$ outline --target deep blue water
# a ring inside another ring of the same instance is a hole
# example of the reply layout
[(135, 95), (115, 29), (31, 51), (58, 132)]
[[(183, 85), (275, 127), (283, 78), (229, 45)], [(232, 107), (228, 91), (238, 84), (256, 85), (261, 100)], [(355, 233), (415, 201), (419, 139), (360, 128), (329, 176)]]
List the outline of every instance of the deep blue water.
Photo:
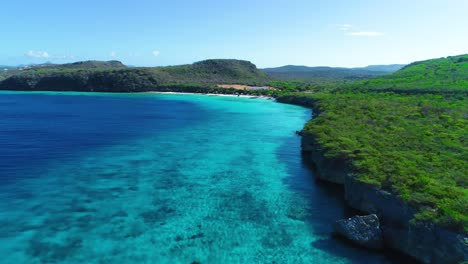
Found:
[(311, 170), (301, 161), (300, 138), (293, 133), (300, 129), (311, 114), (309, 110), (301, 107), (276, 103), (271, 100), (193, 95), (49, 93), (0, 92), (0, 247), (1, 263), (189, 263), (196, 261), (203, 263), (393, 263), (383, 255), (352, 247), (330, 237), (330, 223), (347, 215), (340, 195), (329, 187), (315, 183)]

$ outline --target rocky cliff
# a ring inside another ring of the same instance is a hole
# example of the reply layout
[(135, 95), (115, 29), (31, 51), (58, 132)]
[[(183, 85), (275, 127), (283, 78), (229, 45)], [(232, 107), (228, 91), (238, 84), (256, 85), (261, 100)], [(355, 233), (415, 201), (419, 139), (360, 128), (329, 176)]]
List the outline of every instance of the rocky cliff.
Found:
[[(413, 220), (417, 210), (395, 195), (370, 184), (359, 181), (353, 171), (350, 162), (345, 159), (329, 158), (313, 136), (302, 133), (302, 149), (315, 169), (316, 175), (319, 179), (343, 185), (345, 200), (352, 207), (366, 213), (378, 215), (383, 233), (384, 246), (407, 254), (424, 263), (458, 263), (468, 260), (468, 239), (465, 235), (456, 233), (440, 227), (430, 222), (417, 222)], [(316, 102), (311, 98), (291, 97), (278, 98), (279, 102), (296, 104), (310, 107), (314, 107)]]
[(468, 259), (468, 238), (461, 234), (455, 233), (439, 227), (430, 222), (424, 222), (412, 223), (416, 210), (400, 199), (395, 195), (380, 189), (373, 185), (358, 181), (353, 175), (352, 171), (346, 161), (342, 160), (327, 158), (325, 154), (315, 142), (313, 138), (307, 135), (302, 135), (302, 150), (307, 153), (310, 161), (314, 165), (319, 179), (344, 185), (345, 194), (345, 199), (350, 206), (364, 212), (377, 214), (381, 220), (385, 246), (400, 251), (425, 263), (458, 263)]

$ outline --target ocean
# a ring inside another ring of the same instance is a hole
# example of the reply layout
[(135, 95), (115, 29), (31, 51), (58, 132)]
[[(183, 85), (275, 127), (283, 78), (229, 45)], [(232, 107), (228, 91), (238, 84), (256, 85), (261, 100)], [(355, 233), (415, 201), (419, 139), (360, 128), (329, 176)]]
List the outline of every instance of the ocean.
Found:
[(311, 116), (311, 109), (261, 99), (198, 95), (162, 94), (55, 93), (50, 92), (0, 92), (0, 263), (270, 263), (395, 263), (384, 254), (354, 247), (330, 235), (332, 222), (348, 215), (339, 188), (314, 181), (314, 174), (301, 157), (300, 137), (295, 134)]

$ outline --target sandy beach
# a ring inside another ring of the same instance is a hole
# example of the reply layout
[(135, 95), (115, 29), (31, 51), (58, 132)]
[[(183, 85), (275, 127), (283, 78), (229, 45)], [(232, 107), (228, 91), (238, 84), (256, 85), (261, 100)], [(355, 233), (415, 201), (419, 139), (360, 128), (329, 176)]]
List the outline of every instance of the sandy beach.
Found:
[(196, 93), (176, 92), (165, 92), (153, 91), (149, 91), (147, 92), (143, 92), (141, 93), (154, 94), (172, 94), (191, 95), (198, 95), (215, 96), (234, 97), (241, 97), (248, 98), (263, 99), (274, 100), (275, 98), (267, 96), (263, 96), (247, 95), (226, 94), (222, 94), (206, 93)]

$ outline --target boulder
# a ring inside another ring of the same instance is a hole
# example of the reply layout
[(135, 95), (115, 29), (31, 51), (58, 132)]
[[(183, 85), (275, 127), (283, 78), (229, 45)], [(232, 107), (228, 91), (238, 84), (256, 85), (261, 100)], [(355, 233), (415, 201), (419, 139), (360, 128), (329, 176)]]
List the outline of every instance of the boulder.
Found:
[(351, 241), (359, 245), (367, 248), (376, 249), (381, 249), (383, 246), (382, 232), (380, 228), (380, 223), (378, 217), (374, 214), (363, 216), (355, 216), (351, 218), (336, 221), (333, 227), (335, 233), (346, 238)]

